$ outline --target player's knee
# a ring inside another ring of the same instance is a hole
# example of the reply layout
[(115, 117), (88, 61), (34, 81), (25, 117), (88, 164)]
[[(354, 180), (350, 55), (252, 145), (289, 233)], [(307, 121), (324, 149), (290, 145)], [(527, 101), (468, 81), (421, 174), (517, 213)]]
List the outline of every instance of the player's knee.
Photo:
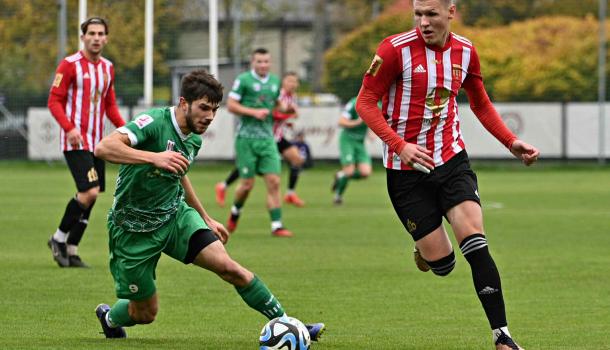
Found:
[(92, 203), (96, 201), (97, 197), (98, 197), (100, 188), (98, 186), (91, 188), (84, 192), (80, 192), (77, 194), (77, 198), (80, 203), (86, 207), (91, 207)]
[(454, 251), (452, 250), (450, 254), (438, 260), (434, 261), (426, 261), (435, 275), (443, 277), (448, 275), (454, 269), (456, 262)]
[(291, 163), (292, 166), (296, 168), (298, 168), (302, 167), (305, 161), (302, 157), (298, 156), (299, 157), (295, 157)]
[(247, 283), (246, 278), (247, 277), (243, 272), (244, 269), (238, 264), (234, 260), (228, 259), (219, 265), (216, 271), (219, 277), (228, 282), (234, 285), (244, 285)]
[(253, 178), (251, 182), (249, 178), (248, 180), (242, 181), (240, 185), (241, 189), (244, 191), (249, 192), (253, 189), (254, 185), (254, 183)]
[(152, 305), (145, 308), (136, 309), (133, 315), (130, 315), (131, 318), (139, 324), (149, 324), (153, 322), (156, 318), (158, 311), (158, 305)]

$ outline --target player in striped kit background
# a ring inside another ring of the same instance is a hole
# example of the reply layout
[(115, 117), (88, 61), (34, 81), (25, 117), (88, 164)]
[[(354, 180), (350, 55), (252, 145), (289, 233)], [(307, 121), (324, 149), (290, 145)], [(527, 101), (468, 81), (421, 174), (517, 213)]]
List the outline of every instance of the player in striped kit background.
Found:
[[(456, 7), (452, 0), (414, 0), (415, 30), (390, 36), (381, 42), (371, 65), (365, 75), (357, 104), (357, 113), (384, 142), (383, 162), (387, 170), (387, 186), (390, 198), (396, 212), (415, 242), (415, 256), (418, 267), (423, 271), (432, 270), (435, 275), (446, 276), (451, 272), (456, 262), (452, 245), (442, 224), (443, 215), (451, 225), (462, 253), (470, 265), (475, 289), (491, 326), (494, 345), (498, 350), (521, 349), (512, 339), (508, 329), (499, 273), (489, 251), (484, 229), (476, 175), (471, 169), (460, 127), (456, 97), (460, 88), (465, 88), (471, 108), (484, 127), (514, 155), (528, 165), (534, 164), (540, 154), (536, 148), (518, 139), (506, 126), (491, 102), (484, 88), (478, 56), (472, 42), (449, 31), (450, 21), (455, 17)], [(378, 99), (383, 99), (382, 112), (377, 107)]]
[(107, 42), (108, 26), (105, 19), (93, 16), (81, 24), (81, 39), (84, 44), (84, 49), (62, 60), (57, 69), (48, 100), (48, 108), (61, 127), (60, 134), (60, 146), (77, 187), (77, 194), (68, 203), (58, 228), (49, 240), (48, 245), (52, 252), (54, 259), (60, 267), (87, 267), (78, 254), (77, 248), (86, 228), (91, 211), (99, 192), (103, 192), (105, 187), (105, 168), (104, 161), (94, 156), (94, 149), (103, 136), (105, 114), (117, 128), (126, 124), (119, 113), (114, 90), (114, 68), (112, 62), (101, 56), (103, 49)]

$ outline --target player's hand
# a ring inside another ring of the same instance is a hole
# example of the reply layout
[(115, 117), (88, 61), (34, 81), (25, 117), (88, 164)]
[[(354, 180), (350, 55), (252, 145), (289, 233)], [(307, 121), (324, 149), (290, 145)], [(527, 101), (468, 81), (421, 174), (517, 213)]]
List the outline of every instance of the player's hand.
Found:
[(181, 174), (185, 173), (189, 166), (189, 162), (181, 153), (172, 151), (165, 151), (160, 153), (156, 153), (153, 161), (153, 165), (158, 168), (177, 174)]
[(224, 227), (224, 225), (215, 220), (209, 217), (206, 221), (207, 225), (223, 244), (226, 244), (229, 238), (229, 234), (228, 230)]
[(428, 172), (434, 169), (434, 162), (432, 158), (432, 151), (425, 148), (416, 144), (411, 143), (407, 143), (407, 144), (400, 153), (399, 156), (402, 162), (417, 170), (424, 172)]
[(68, 143), (75, 149), (81, 149), (83, 145), (83, 139), (79, 131), (75, 128), (74, 128), (66, 133)]
[(261, 109), (256, 109), (252, 112), (254, 112), (252, 115), (253, 117), (259, 120), (264, 120), (266, 119), (270, 112), (268, 109), (263, 108)]
[(536, 162), (540, 153), (538, 149), (533, 146), (528, 144), (521, 140), (517, 139), (512, 143), (510, 150), (512, 154), (523, 162), (527, 166), (529, 166)]

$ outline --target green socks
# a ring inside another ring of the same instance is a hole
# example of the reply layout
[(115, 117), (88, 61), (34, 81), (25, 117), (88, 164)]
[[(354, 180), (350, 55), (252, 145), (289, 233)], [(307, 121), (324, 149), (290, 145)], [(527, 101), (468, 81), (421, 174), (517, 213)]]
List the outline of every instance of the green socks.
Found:
[(119, 299), (112, 307), (108, 315), (108, 319), (113, 326), (122, 327), (128, 327), (132, 326), (136, 324), (136, 322), (132, 320), (129, 316), (128, 310), (129, 300), (125, 299)]
[(254, 278), (247, 286), (241, 288), (237, 287), (235, 288), (247, 305), (261, 313), (270, 320), (277, 317), (280, 317), (286, 313), (279, 302), (264, 283), (255, 275)]

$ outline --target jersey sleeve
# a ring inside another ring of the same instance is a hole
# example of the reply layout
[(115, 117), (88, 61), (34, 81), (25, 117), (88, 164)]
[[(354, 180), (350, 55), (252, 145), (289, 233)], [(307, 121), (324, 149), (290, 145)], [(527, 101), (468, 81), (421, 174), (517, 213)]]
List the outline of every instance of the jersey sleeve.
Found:
[(116, 127), (120, 127), (126, 124), (121, 116), (116, 102), (116, 98), (114, 86), (115, 77), (114, 76), (114, 69), (111, 65), (111, 82), (106, 95), (105, 100), (105, 106), (106, 114), (108, 118)]
[(75, 128), (74, 124), (70, 122), (66, 113), (66, 106), (68, 92), (74, 78), (73, 65), (66, 60), (62, 60), (57, 69), (50, 91), (48, 101), (48, 107), (52, 115), (57, 121), (62, 129), (67, 132)]
[(118, 132), (128, 135), (132, 147), (133, 147), (144, 142), (148, 139), (153, 137), (156, 132), (157, 126), (159, 122), (158, 119), (152, 118), (154, 117), (150, 115), (145, 113), (138, 116), (132, 121), (117, 129)]
[(238, 76), (235, 80), (232, 86), (232, 88), (229, 94), (229, 97), (237, 101), (241, 101), (242, 97), (245, 93), (246, 85), (243, 80), (241, 76)]
[(510, 149), (513, 143), (517, 138), (506, 125), (498, 112), (492, 103), (485, 89), (483, 82), (478, 55), (473, 46), (470, 63), (468, 69), (468, 74), (462, 86), (466, 91), (469, 101), (471, 109), (484, 127), (499, 141), (506, 147)]
[(386, 93), (393, 82), (402, 71), (402, 66), (397, 51), (388, 39), (385, 39), (379, 46), (369, 68), (364, 75), (363, 86), (369, 90), (371, 90), (382, 96)]

